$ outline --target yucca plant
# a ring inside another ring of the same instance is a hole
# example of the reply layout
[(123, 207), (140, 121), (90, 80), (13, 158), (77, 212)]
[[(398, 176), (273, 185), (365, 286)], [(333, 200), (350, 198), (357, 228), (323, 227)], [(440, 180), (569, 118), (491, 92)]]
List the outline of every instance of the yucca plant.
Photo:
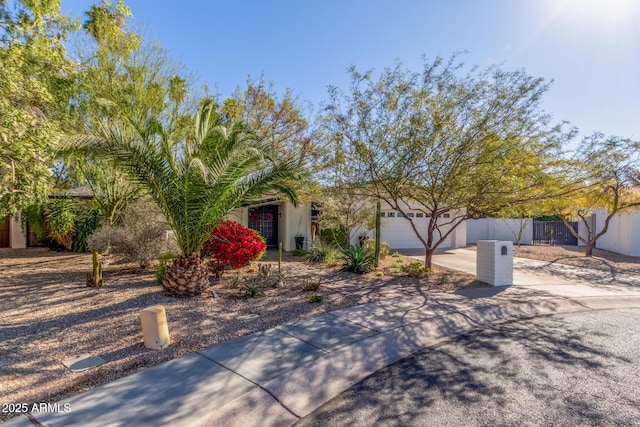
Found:
[(183, 296), (200, 294), (208, 284), (208, 271), (199, 254), (211, 231), (232, 210), (252, 201), (266, 192), (274, 190), (284, 195), (295, 204), (296, 194), (287, 183), (300, 179), (300, 173), (296, 166), (288, 163), (274, 163), (258, 147), (255, 136), (240, 122), (224, 124), (212, 100), (205, 100), (200, 105), (195, 120), (195, 128), (192, 136), (182, 141), (171, 141), (156, 122), (141, 130), (133, 126), (120, 126), (104, 123), (90, 135), (75, 138), (72, 143), (76, 149), (87, 150), (110, 157), (119, 168), (147, 190), (161, 210), (174, 234), (182, 254), (169, 264), (163, 282), (164, 291), (174, 295)]

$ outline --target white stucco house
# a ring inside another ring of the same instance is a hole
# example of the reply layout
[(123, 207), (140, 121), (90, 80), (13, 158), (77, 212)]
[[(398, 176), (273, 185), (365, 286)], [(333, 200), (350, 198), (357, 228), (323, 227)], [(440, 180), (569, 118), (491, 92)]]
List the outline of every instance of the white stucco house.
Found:
[(290, 202), (274, 196), (266, 196), (256, 200), (254, 204), (232, 211), (227, 218), (237, 222), (244, 226), (258, 231), (265, 239), (268, 246), (277, 246), (279, 242), (283, 242), (283, 250), (290, 251), (296, 248), (295, 241), (296, 236), (304, 237), (304, 247), (308, 248), (310, 244), (312, 235), (312, 213), (310, 204), (302, 204), (295, 206)]
[[(290, 202), (274, 196), (266, 196), (256, 200), (252, 205), (234, 210), (226, 217), (261, 233), (269, 246), (276, 246), (282, 241), (284, 251), (290, 251), (296, 248), (296, 237), (304, 237), (304, 248), (309, 248), (312, 241), (312, 231), (314, 210), (311, 204), (303, 204), (295, 206)], [(393, 250), (402, 249), (423, 249), (422, 244), (415, 234), (407, 219), (403, 218), (401, 213), (383, 205), (381, 212), (382, 218), (381, 240), (387, 242)], [(27, 240), (21, 228), (20, 222), (12, 218), (6, 220), (8, 232), (5, 247), (22, 248), (27, 247)], [(451, 233), (440, 247), (445, 248), (456, 248), (466, 246), (467, 242), (466, 222), (463, 222)], [(415, 209), (406, 209), (405, 213), (412, 217), (419, 230), (426, 230), (429, 217)], [(364, 233), (373, 238), (376, 230), (368, 230), (361, 228), (353, 231), (351, 238), (352, 243), (357, 243), (359, 234)], [(437, 220), (443, 224), (450, 221), (447, 213)], [(443, 225), (443, 233), (449, 230), (449, 226)], [(426, 240), (426, 231), (423, 236)]]
[[(286, 252), (295, 249), (295, 236), (304, 236), (304, 247), (308, 248), (311, 243), (314, 211), (311, 204), (303, 204), (295, 207), (290, 202), (281, 200), (275, 197), (265, 197), (254, 204), (234, 211), (228, 215), (228, 219), (236, 221), (248, 227), (259, 231), (266, 240), (268, 245), (276, 245), (281, 241)], [(411, 227), (408, 220), (402, 217), (401, 213), (392, 209), (388, 206), (382, 206), (381, 213), (382, 218), (381, 240), (387, 242), (392, 249), (423, 249), (423, 246)], [(440, 248), (457, 248), (466, 246), (466, 224), (464, 221), (450, 234)], [(417, 210), (408, 208), (404, 212), (412, 218), (418, 229), (425, 230), (423, 236), (426, 240), (426, 231), (429, 218)], [(375, 230), (368, 230), (363, 227), (352, 231), (351, 244), (357, 243), (359, 235), (363, 233), (372, 238), (375, 236)], [(449, 214), (445, 214), (437, 220), (442, 224), (449, 222)], [(446, 233), (451, 227), (443, 224), (441, 232)]]
[[(403, 209), (404, 214), (391, 208), (390, 206), (382, 204), (381, 209), (381, 240), (386, 242), (393, 250), (402, 249), (424, 249), (423, 245), (411, 226), (408, 219), (404, 217), (405, 214), (410, 217), (417, 229), (422, 231), (421, 237), (426, 240), (427, 237), (426, 232), (430, 218), (424, 213), (415, 208), (409, 207)], [(465, 247), (467, 243), (466, 221), (464, 221), (449, 234), (445, 240), (439, 247), (443, 249)], [(451, 228), (450, 221), (452, 216), (457, 216), (457, 213), (446, 213), (436, 220), (441, 226), (441, 231), (444, 236)], [(375, 238), (375, 230), (362, 230), (371, 238)], [(358, 235), (352, 237), (352, 243), (356, 243)], [(436, 231), (435, 240), (440, 238)]]

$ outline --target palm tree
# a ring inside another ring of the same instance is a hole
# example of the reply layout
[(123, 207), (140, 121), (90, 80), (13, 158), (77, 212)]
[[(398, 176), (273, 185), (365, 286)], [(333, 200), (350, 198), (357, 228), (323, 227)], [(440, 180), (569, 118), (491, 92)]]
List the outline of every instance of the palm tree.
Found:
[(144, 129), (104, 124), (90, 135), (75, 138), (72, 144), (75, 148), (108, 156), (120, 168), (147, 190), (162, 211), (174, 233), (182, 254), (169, 265), (163, 283), (164, 290), (173, 295), (193, 295), (201, 293), (208, 284), (208, 272), (199, 255), (200, 251), (209, 237), (210, 232), (232, 210), (249, 202), (268, 191), (276, 191), (284, 195), (295, 204), (297, 200), (296, 194), (288, 183), (300, 179), (301, 174), (297, 166), (287, 163), (273, 163), (257, 146), (255, 136), (240, 121), (224, 125), (213, 101), (207, 99), (200, 104), (195, 120), (195, 127), (192, 137), (174, 143), (164, 136), (157, 123), (151, 124)]

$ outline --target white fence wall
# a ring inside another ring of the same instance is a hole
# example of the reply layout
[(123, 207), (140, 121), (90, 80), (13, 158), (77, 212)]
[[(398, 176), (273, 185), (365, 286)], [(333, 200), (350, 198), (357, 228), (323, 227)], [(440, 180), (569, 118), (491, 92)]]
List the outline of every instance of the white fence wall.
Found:
[(520, 244), (528, 245), (532, 243), (533, 235), (533, 220), (529, 218), (521, 219), (509, 219), (487, 218), (471, 219), (466, 221), (467, 225), (467, 244), (475, 244), (479, 240), (495, 240), (510, 241), (516, 243), (518, 233), (521, 227), (525, 226), (520, 240)]
[[(615, 215), (610, 221), (608, 231), (596, 241), (596, 248), (631, 256), (640, 256), (640, 210), (627, 211)], [(598, 232), (603, 229), (607, 213), (605, 210), (596, 210), (594, 214), (596, 218), (594, 231)], [(579, 226), (579, 233), (586, 238), (586, 230), (581, 220)], [(585, 245), (581, 242), (579, 242), (580, 247)]]

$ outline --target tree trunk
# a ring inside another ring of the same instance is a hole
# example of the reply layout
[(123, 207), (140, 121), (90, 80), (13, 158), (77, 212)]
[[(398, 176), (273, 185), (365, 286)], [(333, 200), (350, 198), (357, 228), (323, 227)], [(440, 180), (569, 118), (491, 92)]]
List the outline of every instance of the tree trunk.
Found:
[(173, 296), (192, 296), (201, 294), (206, 289), (209, 284), (209, 272), (207, 267), (196, 253), (186, 257), (181, 256), (175, 259), (167, 266), (167, 270), (163, 282), (163, 288), (166, 293)]
[(589, 257), (593, 255), (593, 250), (595, 242), (591, 241), (588, 241), (585, 246), (585, 256)]
[(433, 249), (427, 249), (425, 253), (425, 258), (424, 265), (426, 268), (430, 268), (432, 267), (432, 263)]

